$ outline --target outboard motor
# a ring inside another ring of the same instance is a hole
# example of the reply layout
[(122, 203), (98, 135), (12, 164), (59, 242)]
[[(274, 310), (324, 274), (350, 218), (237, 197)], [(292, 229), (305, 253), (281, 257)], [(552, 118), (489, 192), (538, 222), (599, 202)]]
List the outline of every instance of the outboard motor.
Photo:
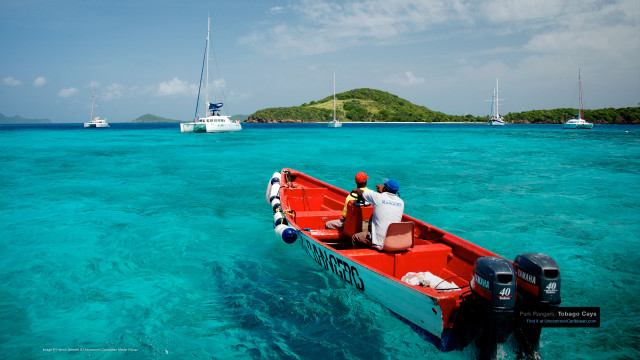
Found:
[(483, 359), (490, 359), (496, 356), (498, 342), (504, 342), (512, 329), (512, 321), (516, 300), (516, 280), (513, 266), (509, 260), (499, 257), (481, 257), (476, 260), (473, 268), (472, 279), (470, 283), (471, 291), (479, 308), (478, 321), (482, 329), (476, 340), (476, 345), (479, 351), (478, 358)]
[(541, 313), (552, 310), (561, 303), (560, 290), (560, 274), (558, 265), (552, 258), (547, 255), (539, 253), (525, 253), (517, 256), (514, 262), (515, 271), (517, 276), (517, 285), (518, 295), (516, 305), (516, 337), (520, 344), (520, 349), (529, 358), (540, 359), (539, 348), (539, 342), (541, 331), (541, 325), (527, 323), (527, 318), (517, 315)]

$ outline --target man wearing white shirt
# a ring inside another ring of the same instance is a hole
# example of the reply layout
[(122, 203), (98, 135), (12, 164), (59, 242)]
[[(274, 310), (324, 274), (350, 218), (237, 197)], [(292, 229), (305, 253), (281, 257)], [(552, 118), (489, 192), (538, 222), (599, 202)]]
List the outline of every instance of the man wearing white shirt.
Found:
[(371, 233), (365, 231), (352, 235), (352, 242), (355, 244), (362, 244), (379, 249), (383, 248), (387, 230), (389, 224), (401, 221), (404, 209), (404, 202), (397, 194), (399, 189), (399, 185), (397, 181), (393, 179), (384, 179), (384, 185), (376, 185), (377, 192), (371, 191), (364, 191), (361, 189), (354, 189), (353, 192), (357, 194), (359, 200), (364, 199), (373, 205), (374, 209), (371, 224)]

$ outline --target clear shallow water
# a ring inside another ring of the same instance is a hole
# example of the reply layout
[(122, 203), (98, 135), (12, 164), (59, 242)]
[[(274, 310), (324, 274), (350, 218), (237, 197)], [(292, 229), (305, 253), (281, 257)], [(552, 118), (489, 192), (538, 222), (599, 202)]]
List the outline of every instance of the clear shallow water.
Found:
[[(381, 306), (317, 266), (297, 245), (287, 245), (273, 237), (270, 207), (263, 198), (270, 174), (284, 167), (295, 168), (344, 189), (351, 189), (355, 172), (367, 171), (373, 184), (388, 176), (398, 179), (408, 213), (513, 260), (518, 253), (534, 251), (551, 255), (561, 266), (563, 306), (600, 306), (601, 328), (544, 328), (540, 348), (546, 359), (640, 358), (640, 272), (640, 126), (596, 126), (590, 131), (562, 131), (559, 125), (511, 125), (501, 128), (467, 124), (346, 124), (340, 129), (328, 129), (321, 125), (244, 125), (243, 132), (226, 134), (181, 134), (176, 124), (114, 124), (107, 130), (82, 129), (79, 125), (0, 126), (0, 351), (2, 358), (53, 359), (75, 357), (106, 359), (125, 356), (132, 358), (377, 359), (473, 359), (471, 350), (441, 353), (408, 326)], [(51, 349), (133, 349), (138, 351), (47, 352)], [(508, 349), (501, 349), (502, 358), (513, 358)]]

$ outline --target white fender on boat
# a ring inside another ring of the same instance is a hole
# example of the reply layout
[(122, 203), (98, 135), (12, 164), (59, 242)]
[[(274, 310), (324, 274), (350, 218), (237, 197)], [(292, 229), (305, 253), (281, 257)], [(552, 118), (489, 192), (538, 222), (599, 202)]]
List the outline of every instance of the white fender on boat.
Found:
[(266, 200), (269, 204), (270, 203), (272, 199), (271, 198), (272, 187), (274, 183), (278, 183), (278, 187), (279, 186), (281, 174), (279, 172), (275, 172), (270, 179), (267, 187), (266, 196)]
[(283, 223), (283, 215), (280, 211), (276, 211), (273, 218), (274, 224), (274, 226), (277, 226)]
[(276, 226), (275, 230), (276, 236), (283, 240), (286, 244), (291, 244), (296, 241), (297, 237), (297, 231), (293, 228), (283, 224), (279, 224), (281, 225)]
[(270, 198), (269, 200), (271, 201), (276, 198), (279, 198), (280, 183), (275, 183), (271, 185)]
[(275, 198), (270, 202), (273, 210), (274, 212), (275, 213), (278, 208), (281, 204), (281, 203), (279, 198)]

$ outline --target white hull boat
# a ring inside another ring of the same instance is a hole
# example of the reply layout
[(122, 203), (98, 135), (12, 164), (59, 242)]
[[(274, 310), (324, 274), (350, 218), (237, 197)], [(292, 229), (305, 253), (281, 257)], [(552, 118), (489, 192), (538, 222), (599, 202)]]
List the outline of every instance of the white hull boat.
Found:
[(193, 121), (179, 124), (181, 132), (202, 133), (214, 133), (233, 132), (243, 130), (240, 121), (230, 119), (230, 117), (222, 114), (221, 109), (224, 103), (210, 103), (208, 99), (208, 83), (209, 73), (208, 69), (209, 57), (210, 27), (210, 20), (209, 20), (206, 40), (205, 53), (205, 62), (203, 62), (202, 73), (206, 68), (205, 86), (206, 114), (203, 118), (198, 115), (198, 111), (200, 95), (200, 91), (202, 88), (202, 76), (201, 78), (196, 105), (196, 110)]
[[(504, 118), (499, 114), (499, 100), (498, 79), (498, 77), (496, 80), (496, 88), (494, 89), (492, 102), (492, 116), (488, 123), (488, 125), (493, 126), (504, 126), (505, 124)], [(493, 112), (494, 108), (496, 112)]]
[(95, 84), (94, 87), (94, 92), (93, 92), (91, 108), (90, 121), (85, 123), (84, 124), (84, 128), (108, 128), (110, 127), (106, 120), (107, 119), (103, 119), (99, 117), (101, 116), (96, 116), (94, 117), (95, 108), (96, 106), (97, 108)]
[(333, 120), (328, 123), (328, 127), (331, 128), (337, 128), (342, 127), (342, 123), (336, 118), (336, 104), (335, 85), (335, 68), (333, 74), (334, 80), (334, 86), (333, 97), (334, 95), (333, 104)]
[(579, 113), (572, 118), (563, 123), (562, 128), (565, 129), (593, 129), (593, 124), (588, 122), (584, 119), (583, 96), (582, 91), (580, 69), (579, 71), (579, 95), (580, 109)]

